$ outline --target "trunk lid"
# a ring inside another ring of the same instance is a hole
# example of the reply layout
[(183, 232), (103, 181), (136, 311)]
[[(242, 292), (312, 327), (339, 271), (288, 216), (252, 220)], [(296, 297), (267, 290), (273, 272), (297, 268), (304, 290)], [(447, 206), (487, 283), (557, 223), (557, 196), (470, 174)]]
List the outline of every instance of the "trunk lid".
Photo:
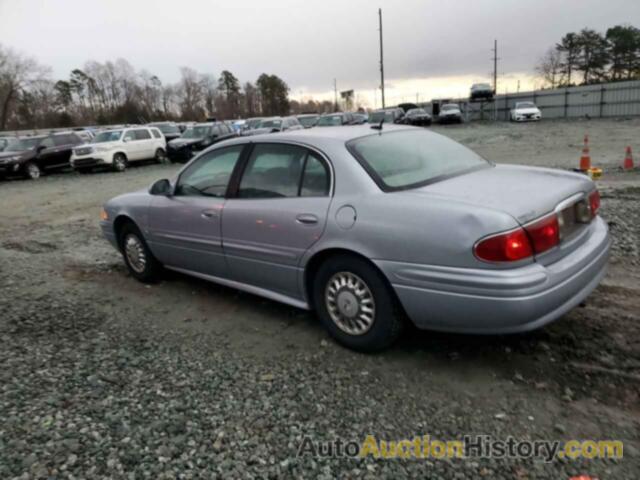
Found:
[(579, 193), (588, 193), (594, 189), (593, 182), (585, 175), (552, 169), (511, 165), (497, 165), (492, 167), (451, 178), (409, 191), (416, 194), (436, 195), (454, 200), (505, 212), (515, 218), (519, 223), (524, 224), (554, 210), (562, 202)]

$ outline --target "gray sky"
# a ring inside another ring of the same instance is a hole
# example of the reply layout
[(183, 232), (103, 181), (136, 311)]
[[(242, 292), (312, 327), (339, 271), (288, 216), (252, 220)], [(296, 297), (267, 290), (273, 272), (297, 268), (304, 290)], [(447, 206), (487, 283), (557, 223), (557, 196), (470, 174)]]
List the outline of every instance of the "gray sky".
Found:
[(338, 78), (338, 89), (352, 88), (370, 98), (379, 81), (378, 64), (377, 7), (383, 8), (385, 41), (385, 66), (390, 96), (415, 98), (417, 92), (425, 98), (445, 94), (465, 93), (473, 81), (489, 80), (493, 39), (498, 38), (502, 87), (514, 89), (515, 82), (521, 79), (523, 89), (533, 83), (532, 72), (537, 59), (566, 32), (588, 27), (603, 31), (616, 24), (630, 23), (640, 27), (640, 0), (380, 0), (376, 2), (364, 0), (206, 0), (155, 0), (0, 0), (0, 43), (32, 56), (42, 63), (51, 66), (56, 78), (66, 78), (71, 69), (82, 66), (89, 59), (104, 61), (124, 57), (137, 69), (146, 69), (167, 82), (178, 80), (180, 66), (189, 66), (203, 73), (219, 74), (222, 69), (231, 70), (241, 81), (254, 80), (263, 72), (278, 74), (288, 83), (294, 96), (302, 94), (332, 95), (333, 77)]

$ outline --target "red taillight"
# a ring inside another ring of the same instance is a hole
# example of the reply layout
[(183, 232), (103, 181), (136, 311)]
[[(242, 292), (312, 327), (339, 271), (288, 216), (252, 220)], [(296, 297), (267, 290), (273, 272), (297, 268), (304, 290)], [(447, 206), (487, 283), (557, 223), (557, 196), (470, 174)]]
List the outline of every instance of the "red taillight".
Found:
[(595, 217), (597, 214), (601, 204), (600, 197), (598, 190), (593, 191), (589, 196), (589, 203), (592, 217)]
[(507, 262), (520, 260), (532, 256), (533, 252), (529, 239), (525, 231), (521, 227), (519, 229), (489, 237), (477, 243), (474, 249), (475, 255), (482, 260), (493, 262)]
[(560, 232), (558, 220), (556, 213), (530, 224), (526, 225), (525, 229), (529, 236), (535, 253), (538, 254), (548, 250), (557, 245), (560, 241)]

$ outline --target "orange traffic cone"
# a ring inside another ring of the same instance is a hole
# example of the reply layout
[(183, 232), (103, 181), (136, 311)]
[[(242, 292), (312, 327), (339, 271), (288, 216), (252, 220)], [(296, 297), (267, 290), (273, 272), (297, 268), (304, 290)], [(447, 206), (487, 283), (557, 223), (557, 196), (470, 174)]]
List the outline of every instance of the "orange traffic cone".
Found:
[(626, 153), (623, 165), (623, 169), (628, 170), (633, 169), (634, 167), (631, 148), (632, 147), (628, 146), (626, 148)]
[(584, 140), (584, 145), (581, 156), (580, 161), (580, 170), (585, 171), (589, 170), (591, 166), (591, 162), (588, 141), (588, 135), (585, 135)]

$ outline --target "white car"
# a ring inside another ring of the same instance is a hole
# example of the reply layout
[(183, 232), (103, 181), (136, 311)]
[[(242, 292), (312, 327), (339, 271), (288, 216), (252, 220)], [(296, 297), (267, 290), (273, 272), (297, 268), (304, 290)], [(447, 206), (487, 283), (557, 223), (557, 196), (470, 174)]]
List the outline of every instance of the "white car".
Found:
[(166, 139), (157, 127), (133, 127), (103, 131), (97, 134), (91, 143), (74, 148), (69, 162), (73, 168), (81, 172), (87, 172), (99, 167), (106, 167), (118, 171), (124, 171), (129, 163), (142, 160), (154, 159), (160, 163), (165, 163), (167, 159), (166, 152)]
[(536, 105), (532, 102), (516, 102), (515, 107), (511, 110), (510, 117), (511, 121), (521, 122), (524, 121), (539, 121), (541, 118), (541, 112)]

